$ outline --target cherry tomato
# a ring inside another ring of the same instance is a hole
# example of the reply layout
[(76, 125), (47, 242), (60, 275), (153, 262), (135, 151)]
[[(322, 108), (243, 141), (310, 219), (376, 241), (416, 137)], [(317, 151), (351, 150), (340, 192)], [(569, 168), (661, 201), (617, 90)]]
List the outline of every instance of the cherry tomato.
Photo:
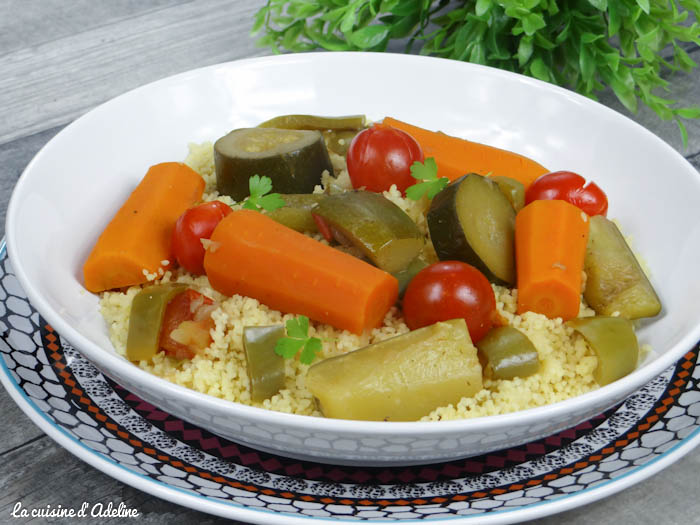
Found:
[(416, 161), (423, 162), (424, 156), (420, 145), (408, 134), (403, 131), (384, 125), (375, 125), (357, 134), (349, 146), (347, 154), (347, 164), (348, 172), (354, 188), (365, 187), (368, 191), (382, 192), (390, 189), (392, 184), (396, 184), (397, 188), (403, 193), (406, 188), (418, 182), (410, 176), (410, 166)]
[(231, 212), (230, 206), (218, 201), (212, 201), (187, 209), (178, 219), (173, 231), (171, 243), (173, 255), (179, 264), (189, 272), (199, 275), (204, 275), (203, 261), (205, 252), (200, 239), (209, 239), (213, 231), (220, 221)]
[(567, 171), (559, 171), (544, 175), (535, 180), (526, 191), (526, 205), (535, 200), (564, 200), (578, 207), (590, 216), (599, 214), (605, 216), (608, 208), (607, 196), (599, 186), (592, 182), (584, 186), (585, 180), (581, 175)]
[(461, 318), (465, 319), (473, 342), (480, 340), (499, 319), (494, 292), (487, 278), (475, 267), (459, 261), (441, 261), (424, 268), (410, 281), (403, 299), (403, 311), (407, 326), (412, 330), (438, 322)]
[[(214, 328), (214, 322), (210, 315), (214, 308), (213, 300), (191, 289), (187, 289), (173, 298), (167, 305), (164, 315), (159, 338), (159, 347), (168, 354), (178, 359), (191, 359), (195, 354), (204, 349), (211, 343), (210, 329)], [(178, 329), (180, 333), (176, 335), (178, 340), (172, 339), (173, 332)]]

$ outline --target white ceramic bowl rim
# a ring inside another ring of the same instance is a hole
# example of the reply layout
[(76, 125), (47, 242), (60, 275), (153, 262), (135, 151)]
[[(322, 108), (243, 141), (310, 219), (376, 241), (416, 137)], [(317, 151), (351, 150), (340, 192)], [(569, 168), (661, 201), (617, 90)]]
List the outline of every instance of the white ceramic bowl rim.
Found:
[[(634, 385), (640, 386), (651, 380), (677, 361), (700, 340), (700, 322), (681, 338), (679, 342), (652, 361), (612, 384), (561, 402), (502, 415), (438, 422), (375, 422), (340, 420), (290, 414), (267, 410), (221, 399), (188, 389), (151, 374), (94, 344), (71, 326), (57, 311), (52, 308), (31, 281), (23, 267), (21, 259), (13, 248), (22, 232), (18, 231), (16, 224), (19, 204), (29, 184), (34, 166), (55, 147), (59, 139), (93, 115), (104, 110), (114, 103), (139, 91), (211, 70), (238, 64), (254, 63), (259, 65), (293, 63), (311, 60), (325, 60), (332, 55), (334, 61), (346, 60), (350, 55), (354, 61), (362, 54), (362, 61), (406, 61), (407, 66), (415, 67), (424, 61), (449, 60), (409, 55), (345, 53), (330, 53), (309, 53), (302, 55), (286, 55), (256, 58), (209, 66), (156, 81), (125, 93), (105, 103), (79, 118), (62, 130), (43, 147), (27, 166), (18, 181), (8, 207), (6, 229), (8, 253), (18, 279), (32, 304), (56, 331), (102, 370), (111, 371), (118, 375), (128, 375), (141, 384), (150, 384), (156, 389), (170, 396), (186, 399), (202, 408), (228, 412), (233, 417), (239, 415), (264, 423), (321, 432), (338, 432), (367, 433), (377, 436), (399, 436), (403, 433), (430, 435), (459, 429), (482, 430), (507, 427), (511, 423), (522, 422), (523, 418), (542, 420), (578, 410), (607, 398), (618, 399)], [(522, 76), (519, 81), (534, 85), (553, 94), (576, 98), (579, 104), (615, 114), (618, 119), (622, 118), (611, 109), (562, 88)], [(450, 66), (483, 70), (504, 81), (512, 81), (514, 74), (483, 66), (464, 63), (456, 63)], [(626, 126), (638, 133), (653, 134), (630, 119), (624, 119)], [(664, 145), (670, 155), (685, 159), (668, 144)]]

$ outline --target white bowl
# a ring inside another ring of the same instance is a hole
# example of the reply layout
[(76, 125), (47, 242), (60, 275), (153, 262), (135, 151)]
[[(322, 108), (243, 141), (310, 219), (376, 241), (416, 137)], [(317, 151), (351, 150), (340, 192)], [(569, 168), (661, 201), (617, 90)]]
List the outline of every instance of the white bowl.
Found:
[[(64, 129), (37, 154), (18, 181), (8, 209), (6, 231), (10, 260), (33, 306), (66, 339), (115, 381), (158, 407), (230, 439), (260, 449), (294, 457), (352, 464), (409, 464), (433, 462), (484, 453), (534, 440), (574, 425), (613, 406), (675, 362), (700, 339), (700, 281), (695, 270), (700, 256), (700, 178), (694, 168), (666, 143), (632, 121), (603, 106), (571, 92), (525, 77), (477, 65), (416, 56), (352, 53), (321, 53), (258, 58), (208, 67), (161, 80), (125, 94), (93, 110)], [(619, 219), (647, 263), (665, 308), (660, 316), (642, 325), (637, 335), (642, 342), (651, 344), (656, 352), (633, 373), (608, 386), (564, 402), (507, 415), (438, 423), (355, 422), (282, 414), (225, 401), (177, 386), (143, 371), (115, 353), (97, 307), (98, 299), (82, 287), (81, 265), (102, 229), (152, 163), (185, 159), (188, 143), (215, 139), (234, 128), (253, 125), (273, 116), (288, 113), (343, 114), (363, 113), (376, 120), (391, 115), (419, 125), (522, 153), (555, 170), (568, 168), (596, 181), (609, 194), (610, 216)]]

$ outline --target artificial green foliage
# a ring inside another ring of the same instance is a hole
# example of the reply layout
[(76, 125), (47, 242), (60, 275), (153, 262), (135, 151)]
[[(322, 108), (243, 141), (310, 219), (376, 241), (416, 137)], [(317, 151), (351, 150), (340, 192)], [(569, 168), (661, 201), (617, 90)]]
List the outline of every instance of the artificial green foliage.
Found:
[(700, 107), (682, 108), (662, 94), (669, 84), (666, 72), (689, 71), (697, 65), (683, 48), (683, 42), (700, 43), (700, 0), (313, 0), (269, 0), (256, 14), (253, 33), (263, 32), (258, 45), (271, 47), (275, 51), (307, 51), (313, 49), (383, 51), (392, 39), (407, 39), (406, 53), (416, 49), (422, 54), (483, 64), (521, 73), (575, 90), (589, 97), (609, 87), (626, 108), (636, 113), (639, 100), (648, 106), (663, 120), (676, 120), (685, 144), (687, 136), (682, 119), (700, 118)]

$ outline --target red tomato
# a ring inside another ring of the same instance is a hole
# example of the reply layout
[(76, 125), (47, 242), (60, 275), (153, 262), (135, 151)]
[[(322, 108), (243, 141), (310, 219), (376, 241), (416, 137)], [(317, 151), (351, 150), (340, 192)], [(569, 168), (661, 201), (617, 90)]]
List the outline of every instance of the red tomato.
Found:
[(420, 145), (408, 134), (401, 130), (382, 125), (375, 125), (357, 134), (349, 146), (347, 154), (347, 164), (348, 172), (354, 188), (365, 187), (368, 191), (382, 192), (390, 189), (391, 185), (395, 183), (400, 192), (404, 193), (406, 188), (418, 182), (410, 176), (410, 166), (416, 161), (424, 162), (424, 156)]
[(171, 239), (172, 252), (179, 265), (194, 274), (201, 275), (205, 273), (203, 262), (205, 251), (200, 239), (209, 239), (213, 231), (220, 221), (231, 212), (230, 207), (219, 201), (212, 201), (187, 209), (177, 220)]
[(543, 175), (534, 181), (526, 191), (526, 205), (535, 200), (564, 200), (578, 207), (590, 216), (599, 214), (605, 216), (608, 208), (607, 196), (599, 186), (592, 182), (584, 186), (585, 180), (581, 175), (566, 171), (559, 171)]
[[(213, 300), (191, 289), (187, 289), (173, 298), (166, 307), (161, 328), (159, 339), (160, 348), (170, 355), (178, 359), (191, 359), (194, 355), (208, 346), (211, 342), (210, 329), (214, 328), (214, 322), (210, 315), (214, 309)], [(179, 331), (174, 334), (175, 329)]]
[(330, 226), (325, 219), (316, 213), (312, 213), (312, 217), (316, 225), (318, 230), (329, 243), (333, 240), (333, 234)]
[(459, 261), (441, 261), (424, 268), (410, 281), (403, 299), (403, 311), (407, 326), (412, 330), (438, 322), (461, 318), (465, 319), (473, 342), (479, 341), (499, 319), (496, 309), (496, 302), (494, 292), (487, 278), (475, 267)]

